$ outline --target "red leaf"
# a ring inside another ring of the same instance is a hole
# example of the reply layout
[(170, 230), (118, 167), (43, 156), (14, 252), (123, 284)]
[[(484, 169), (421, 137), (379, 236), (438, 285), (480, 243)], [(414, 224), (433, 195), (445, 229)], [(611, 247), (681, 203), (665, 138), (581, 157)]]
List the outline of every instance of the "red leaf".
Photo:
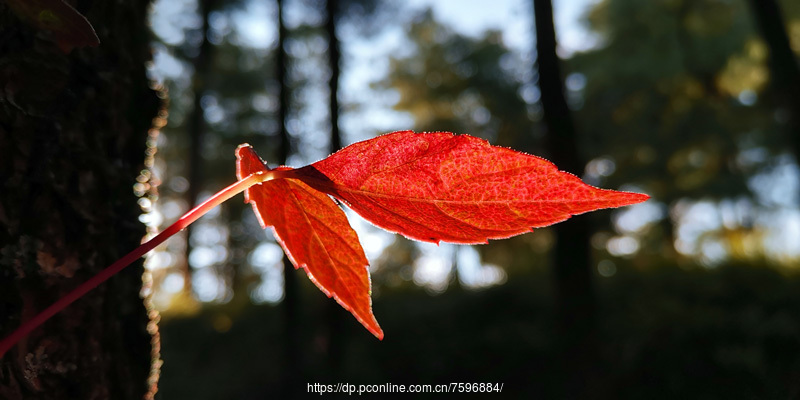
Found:
[[(350, 226), (345, 214), (331, 198), (296, 179), (274, 179), (251, 187), (245, 191), (245, 201), (251, 203), (263, 227), (271, 226), (280, 244), (296, 268), (303, 267), (311, 280), (327, 295), (334, 298), (343, 307), (349, 311), (375, 336), (382, 340), (383, 333), (372, 313), (370, 296), (371, 291), (367, 260), (356, 233)], [(237, 177), (241, 179), (255, 172), (268, 169), (249, 145), (241, 145), (237, 150)]]
[[(383, 334), (371, 311), (370, 286), (366, 257), (344, 213), (325, 193), (338, 197), (365, 218), (378, 226), (415, 239), (432, 242), (485, 243), (489, 239), (505, 238), (562, 221), (574, 215), (602, 208), (618, 207), (648, 200), (648, 195), (600, 189), (587, 185), (574, 175), (556, 170), (556, 166), (542, 158), (495, 146), (474, 137), (443, 132), (419, 134), (403, 130), (351, 145), (321, 161), (299, 169), (282, 167), (275, 170), (273, 178), (246, 190), (246, 201), (251, 203), (263, 227), (272, 226), (280, 243), (295, 266), (304, 268), (313, 282), (325, 293), (333, 297), (371, 332), (381, 339)], [(240, 180), (253, 173), (268, 170), (248, 144), (237, 148), (237, 175)]]
[(474, 137), (443, 132), (417, 134), (411, 131), (399, 131), (354, 144), (314, 164), (295, 170), (291, 174), (314, 188), (339, 198), (363, 217), (378, 226), (414, 239), (436, 243), (440, 241), (475, 244), (513, 236), (565, 220), (574, 215), (603, 208), (612, 208), (646, 201), (648, 195), (599, 189), (583, 183), (577, 176), (557, 170), (554, 164), (542, 158), (496, 146)]

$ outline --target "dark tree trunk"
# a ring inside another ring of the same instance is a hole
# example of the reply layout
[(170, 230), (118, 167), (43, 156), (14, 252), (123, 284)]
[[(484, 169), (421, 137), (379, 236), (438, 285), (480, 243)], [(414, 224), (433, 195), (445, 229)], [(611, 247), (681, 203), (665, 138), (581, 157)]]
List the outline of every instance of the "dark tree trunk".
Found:
[(779, 97), (778, 101), (784, 109), (787, 118), (786, 125), (787, 139), (791, 143), (796, 158), (800, 161), (800, 65), (791, 47), (780, 8), (775, 0), (749, 0), (750, 7), (753, 13), (761, 34), (769, 49), (769, 61), (771, 73), (771, 85)]
[[(284, 340), (283, 379), (282, 398), (288, 398), (294, 396), (301, 385), (300, 378), (300, 353), (298, 321), (299, 309), (299, 284), (296, 270), (288, 257), (284, 253), (283, 262), (284, 288), (283, 308)], [(286, 121), (290, 100), (290, 96), (287, 75), (287, 53), (285, 47), (287, 32), (283, 19), (283, 0), (277, 0), (277, 15), (279, 32), (278, 39), (278, 48), (276, 60), (276, 77), (280, 86), (279, 108), (277, 113), (277, 117), (280, 124), (280, 140), (278, 152), (279, 162), (284, 165), (291, 152), (291, 140), (287, 130)]]
[[(203, 178), (202, 153), (207, 126), (202, 106), (202, 98), (208, 85), (213, 57), (214, 46), (209, 39), (209, 15), (216, 7), (217, 0), (199, 0), (198, 5), (198, 11), (202, 19), (202, 25), (200, 29), (203, 39), (197, 54), (193, 61), (194, 72), (192, 85), (194, 94), (192, 111), (188, 122), (189, 144), (189, 154), (187, 168), (189, 187), (187, 191), (186, 198), (190, 208), (197, 204)], [(191, 224), (186, 230), (186, 253), (182, 272), (184, 279), (183, 290), (192, 295), (192, 276), (189, 264), (189, 255), (192, 249), (191, 238), (194, 229)]]
[[(553, 257), (557, 302), (556, 314), (559, 343), (559, 356), (561, 371), (564, 381), (560, 383), (565, 398), (596, 398), (599, 393), (595, 392), (597, 351), (595, 298), (591, 265), (590, 240), (590, 227), (586, 218), (574, 218), (553, 226), (556, 239)], [(551, 0), (534, 0), (534, 4), (537, 59), (542, 107), (547, 130), (546, 145), (551, 160), (561, 169), (577, 174), (581, 174), (585, 164), (579, 155), (575, 127), (563, 91), (559, 61), (556, 51), (556, 43)]]
[(286, 128), (286, 121), (290, 100), (290, 95), (287, 74), (288, 63), (286, 47), (287, 31), (283, 19), (283, 0), (277, 0), (277, 21), (279, 33), (278, 36), (278, 46), (276, 57), (276, 78), (280, 87), (279, 107), (276, 116), (280, 125), (280, 141), (278, 151), (279, 163), (285, 164), (291, 152), (291, 140)]
[(328, 37), (328, 61), (331, 72), (329, 83), (330, 98), (329, 103), (329, 109), (331, 128), (330, 151), (334, 152), (340, 149), (342, 144), (339, 128), (339, 112), (340, 106), (338, 98), (341, 53), (339, 40), (336, 34), (336, 24), (338, 17), (338, 2), (334, 0), (326, 0), (326, 7), (327, 15), (326, 26), (326, 30)]
[[(147, 1), (120, 0), (116, 1), (80, 1), (78, 9), (93, 25), (102, 44), (96, 48), (79, 48), (66, 55), (51, 41), (50, 34), (24, 23), (0, 1), (0, 195), (0, 333), (3, 337), (39, 311), (139, 244), (146, 230), (137, 218), (141, 212), (132, 188), (143, 165), (147, 135), (159, 104), (155, 93), (149, 89), (143, 64), (150, 58), (147, 26)], [(10, 400), (35, 399), (141, 399), (153, 394), (147, 382), (151, 372), (151, 338), (146, 330), (148, 315), (139, 294), (142, 283), (142, 263), (138, 263), (82, 298), (29, 335), (0, 359), (0, 398)]]
[[(329, 151), (332, 153), (342, 148), (342, 142), (339, 127), (339, 112), (340, 106), (338, 98), (341, 53), (339, 40), (336, 34), (336, 25), (339, 15), (339, 2), (332, 0), (326, 0), (327, 17), (325, 26), (328, 37), (328, 62), (331, 72), (329, 83), (329, 110), (331, 130)], [(341, 366), (343, 347), (343, 326), (347, 313), (336, 301), (327, 301), (327, 325), (328, 329), (327, 336), (327, 361), (331, 381), (338, 381)]]

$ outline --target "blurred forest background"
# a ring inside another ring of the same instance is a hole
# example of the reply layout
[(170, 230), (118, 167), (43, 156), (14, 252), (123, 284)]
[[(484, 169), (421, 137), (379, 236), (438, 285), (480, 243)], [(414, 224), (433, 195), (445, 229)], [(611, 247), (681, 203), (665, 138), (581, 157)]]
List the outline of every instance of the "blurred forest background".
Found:
[(646, 192), (653, 199), (637, 206), (579, 216), (561, 225), (482, 246), (420, 244), (377, 229), (347, 211), (370, 259), (375, 314), (387, 335), (380, 343), (288, 263), (273, 238), (260, 228), (251, 209), (236, 198), (203, 219), (148, 259), (154, 305), (161, 311), (161, 399), (246, 399), (306, 397), (307, 384), (439, 384), (453, 382), (504, 382), (504, 391), (491, 398), (518, 398), (523, 394), (544, 398), (793, 398), (800, 395), (800, 175), (797, 162), (800, 139), (800, 2), (789, 0), (556, 0), (554, 13), (548, 1), (192, 0), (158, 0), (152, 7), (154, 59), (149, 71), (168, 96), (168, 120), (154, 140), (156, 189), (140, 183), (139, 192), (152, 191), (142, 221), (163, 228), (197, 203), (234, 180), (235, 146), (248, 141), (271, 165), (303, 166), (348, 144), (394, 130), (447, 131), (472, 134), (498, 144), (545, 157), (597, 187)]

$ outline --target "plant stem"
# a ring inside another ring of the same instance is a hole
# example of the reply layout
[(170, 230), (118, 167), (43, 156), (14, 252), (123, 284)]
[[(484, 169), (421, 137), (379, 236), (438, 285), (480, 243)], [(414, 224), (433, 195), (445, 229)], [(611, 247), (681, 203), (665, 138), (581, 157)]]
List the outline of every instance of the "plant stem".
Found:
[(216, 206), (254, 185), (276, 178), (279, 174), (274, 171), (265, 170), (254, 173), (243, 179), (223, 189), (185, 214), (176, 222), (154, 237), (101, 271), (90, 279), (79, 286), (31, 319), (25, 322), (12, 333), (0, 342), (0, 358), (19, 341), (40, 325), (78, 299), (125, 268), (173, 235), (184, 229)]

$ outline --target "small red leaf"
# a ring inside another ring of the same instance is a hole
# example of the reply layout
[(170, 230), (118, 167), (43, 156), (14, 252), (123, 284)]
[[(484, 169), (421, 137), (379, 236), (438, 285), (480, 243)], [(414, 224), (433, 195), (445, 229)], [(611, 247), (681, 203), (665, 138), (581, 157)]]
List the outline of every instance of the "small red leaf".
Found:
[(471, 244), (486, 243), (488, 239), (506, 238), (566, 220), (571, 216), (603, 208), (612, 208), (646, 201), (649, 195), (600, 189), (583, 183), (578, 177), (558, 170), (554, 164), (542, 158), (496, 146), (474, 137), (443, 132), (417, 134), (411, 131), (399, 131), (351, 145), (314, 164), (292, 171), (292, 175), (314, 188), (339, 198), (360, 215), (379, 227), (419, 240), (437, 243), (441, 241)]
[[(332, 297), (343, 307), (352, 313), (358, 321), (379, 339), (383, 339), (383, 333), (372, 312), (370, 295), (371, 291), (367, 260), (356, 233), (350, 226), (345, 214), (331, 198), (296, 179), (274, 179), (251, 187), (245, 191), (245, 201), (251, 203), (263, 228), (271, 226), (280, 244), (296, 268), (303, 267), (309, 277), (327, 296)], [(237, 149), (237, 177), (241, 179), (256, 172), (268, 169), (249, 145), (240, 145)]]

